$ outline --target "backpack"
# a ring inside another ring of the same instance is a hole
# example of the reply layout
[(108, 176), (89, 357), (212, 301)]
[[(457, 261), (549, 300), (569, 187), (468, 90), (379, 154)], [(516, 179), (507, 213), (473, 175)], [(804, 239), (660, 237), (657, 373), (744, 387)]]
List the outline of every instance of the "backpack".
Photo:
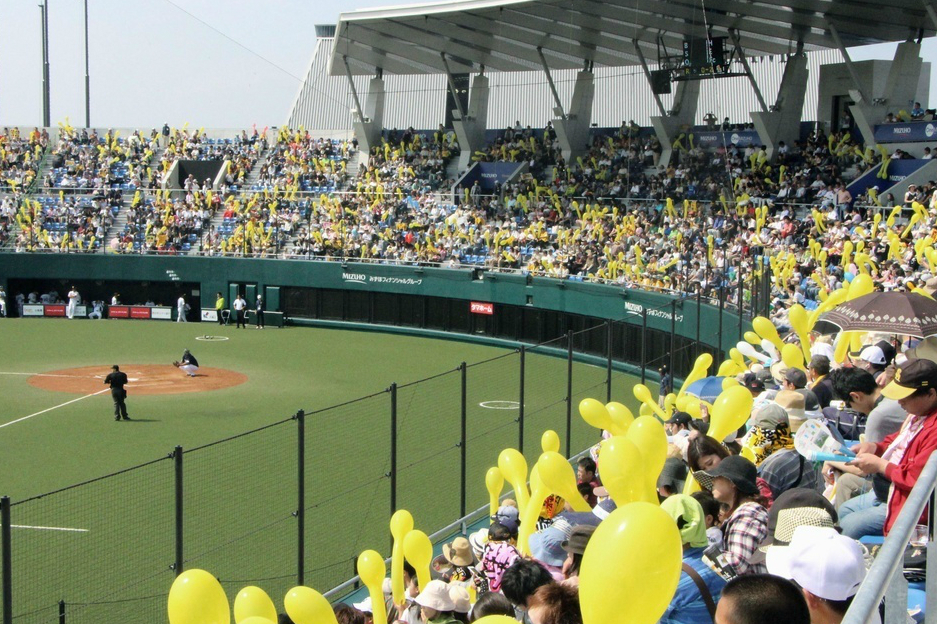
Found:
[(841, 410), (834, 407), (827, 407), (822, 410), (822, 416), (824, 421), (831, 430), (839, 433), (844, 440), (848, 440), (855, 441), (860, 439), (860, 435), (864, 433), (866, 427), (867, 415), (861, 413), (851, 409), (847, 408)]

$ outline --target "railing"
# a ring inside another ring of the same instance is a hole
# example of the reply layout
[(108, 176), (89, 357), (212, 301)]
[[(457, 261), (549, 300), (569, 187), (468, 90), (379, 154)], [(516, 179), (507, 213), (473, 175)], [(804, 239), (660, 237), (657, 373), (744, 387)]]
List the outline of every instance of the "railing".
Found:
[(937, 543), (935, 539), (935, 509), (937, 505), (937, 453), (932, 453), (875, 559), (843, 620), (843, 624), (866, 624), (878, 610), (880, 604), (885, 598), (885, 613), (884, 624), (906, 624), (909, 620), (907, 608), (908, 592), (908, 583), (903, 574), (903, 564), (906, 547), (922, 514), (929, 503), (928, 528), (928, 541), (926, 547), (926, 563), (931, 572), (926, 577), (925, 590), (929, 609), (925, 613), (925, 624), (937, 624), (937, 604), (932, 603), (937, 596)]

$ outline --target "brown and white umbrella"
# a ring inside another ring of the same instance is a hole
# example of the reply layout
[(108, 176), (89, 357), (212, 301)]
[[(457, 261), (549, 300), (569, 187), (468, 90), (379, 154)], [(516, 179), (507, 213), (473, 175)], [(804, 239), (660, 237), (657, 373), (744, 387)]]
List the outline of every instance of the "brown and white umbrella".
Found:
[(827, 321), (840, 327), (842, 331), (872, 331), (920, 337), (937, 335), (937, 301), (916, 293), (898, 292), (874, 292), (844, 303), (821, 316), (821, 320)]

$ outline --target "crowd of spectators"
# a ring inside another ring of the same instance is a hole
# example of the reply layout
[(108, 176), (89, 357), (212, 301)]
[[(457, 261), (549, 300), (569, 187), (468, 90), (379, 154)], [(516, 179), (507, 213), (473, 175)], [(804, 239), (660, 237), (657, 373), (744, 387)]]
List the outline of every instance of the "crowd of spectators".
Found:
[(21, 198), (15, 217), (20, 227), (14, 242), (14, 251), (91, 252), (100, 248), (107, 232), (112, 224), (120, 203), (120, 192), (116, 191), (96, 195), (92, 197), (68, 195), (61, 191), (58, 197), (42, 196), (35, 198)]
[(136, 191), (128, 211), (126, 226), (107, 242), (112, 251), (127, 253), (159, 253), (172, 254), (188, 252), (199, 240), (221, 202), (221, 197), (212, 191), (210, 185), (199, 186), (193, 183), (182, 197), (172, 197), (169, 191), (157, 191), (151, 194), (147, 191)]
[(37, 175), (42, 157), (49, 143), (49, 137), (47, 131), (36, 128), (24, 137), (19, 129), (15, 128), (5, 128), (0, 136), (0, 191), (22, 192), (29, 188)]
[(110, 189), (129, 190), (159, 184), (159, 175), (152, 168), (157, 142), (155, 137), (147, 137), (139, 129), (127, 137), (121, 137), (116, 131), (108, 129), (102, 136), (94, 129), (77, 129), (66, 125), (61, 128), (57, 142), (51, 154), (51, 168), (43, 181), (44, 189), (60, 189), (67, 192), (86, 193), (101, 193)]
[(300, 191), (317, 193), (327, 192), (341, 188), (347, 179), (347, 166), (349, 158), (357, 148), (357, 141), (353, 139), (344, 141), (326, 138), (314, 138), (308, 131), (283, 128), (278, 132), (276, 145), (260, 168), (257, 185), (253, 190), (278, 188), (283, 189), (297, 187)]
[(159, 171), (164, 175), (169, 171), (173, 163), (178, 160), (222, 161), (225, 172), (222, 191), (234, 190), (244, 185), (249, 175), (268, 146), (266, 131), (262, 132), (254, 128), (249, 135), (246, 130), (233, 139), (215, 139), (208, 137), (203, 128), (192, 132), (186, 127), (170, 130), (167, 125), (163, 130), (164, 150), (159, 161)]

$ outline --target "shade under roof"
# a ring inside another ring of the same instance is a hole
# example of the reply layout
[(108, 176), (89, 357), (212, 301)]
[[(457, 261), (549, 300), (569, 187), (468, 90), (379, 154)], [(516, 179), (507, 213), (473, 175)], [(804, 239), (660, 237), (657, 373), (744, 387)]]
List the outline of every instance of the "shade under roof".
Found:
[(791, 53), (801, 41), (806, 51), (838, 47), (830, 28), (832, 24), (846, 47), (898, 41), (935, 35), (935, 25), (922, 0), (889, 0), (886, 7), (877, 2), (852, 0), (694, 0), (459, 0), (343, 13), (337, 25), (330, 74), (345, 74), (345, 60), (354, 75), (374, 74), (377, 69), (394, 74), (428, 74), (445, 72), (444, 55), (452, 73), (473, 73), (482, 69), (498, 71), (528, 71), (542, 68), (540, 52), (550, 69), (579, 69), (588, 61), (595, 66), (629, 66), (641, 63), (634, 47), (638, 45), (649, 63), (656, 63), (661, 42), (670, 54), (680, 54), (685, 37), (725, 36), (734, 28), (747, 55), (757, 56)]

